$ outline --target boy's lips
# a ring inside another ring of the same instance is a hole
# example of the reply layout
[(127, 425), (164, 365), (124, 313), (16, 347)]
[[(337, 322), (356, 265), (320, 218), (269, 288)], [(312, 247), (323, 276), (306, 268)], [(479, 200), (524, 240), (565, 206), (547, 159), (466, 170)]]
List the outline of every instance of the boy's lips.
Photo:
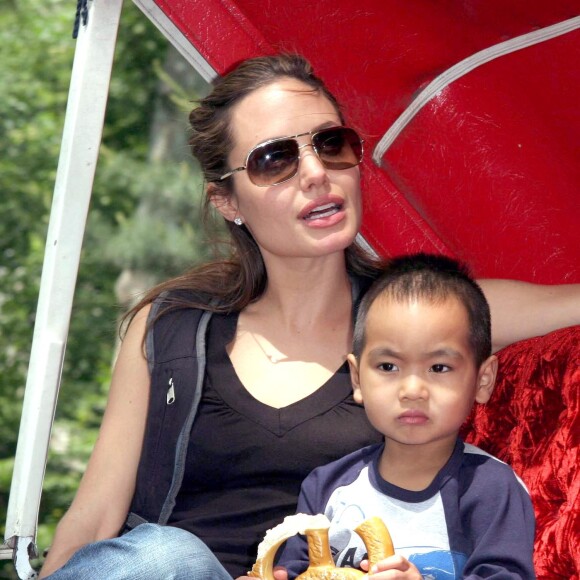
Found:
[(426, 423), (429, 419), (427, 415), (423, 412), (419, 410), (407, 410), (399, 415), (397, 418), (400, 423), (407, 424), (418, 425)]

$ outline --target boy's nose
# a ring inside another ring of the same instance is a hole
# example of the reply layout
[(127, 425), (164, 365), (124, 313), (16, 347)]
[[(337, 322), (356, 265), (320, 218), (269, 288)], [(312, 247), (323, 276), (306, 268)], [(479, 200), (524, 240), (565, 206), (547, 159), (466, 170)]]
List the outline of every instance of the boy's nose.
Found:
[(424, 399), (427, 397), (428, 393), (425, 382), (420, 376), (412, 374), (402, 377), (399, 389), (399, 396), (400, 400), (409, 399), (409, 400)]

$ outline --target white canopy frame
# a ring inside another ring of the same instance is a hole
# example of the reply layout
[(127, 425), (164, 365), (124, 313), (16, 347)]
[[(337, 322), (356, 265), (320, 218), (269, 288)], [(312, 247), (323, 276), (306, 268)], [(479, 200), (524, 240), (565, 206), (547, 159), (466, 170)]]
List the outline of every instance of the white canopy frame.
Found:
[(88, 3), (88, 20), (79, 27), (51, 212), (50, 216), (34, 331), (6, 522), (5, 541), (0, 548), (0, 558), (13, 558), (19, 579), (30, 579), (38, 576), (30, 564), (30, 558), (37, 555), (36, 538), (38, 515), (51, 431), (58, 393), (83, 239), (103, 128), (115, 47), (123, 0), (96, 0)]
[[(101, 140), (123, 0), (88, 0), (86, 21), (79, 26), (46, 244), (36, 317), (8, 508), (4, 543), (0, 545), (0, 559), (13, 559), (18, 577), (23, 580), (35, 579), (37, 575), (29, 560), (38, 555), (36, 540), (39, 509), (50, 438), (58, 394), (85, 229)], [(153, 1), (133, 0), (136, 4), (208, 83), (218, 76), (216, 72), (158, 7)]]

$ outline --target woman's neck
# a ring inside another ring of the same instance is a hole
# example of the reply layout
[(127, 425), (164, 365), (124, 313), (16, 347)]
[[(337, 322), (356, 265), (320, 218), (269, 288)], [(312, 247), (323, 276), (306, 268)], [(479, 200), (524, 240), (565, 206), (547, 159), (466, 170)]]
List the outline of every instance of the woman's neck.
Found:
[(235, 338), (227, 347), (230, 358), (240, 380), (255, 399), (276, 408), (284, 407), (306, 397), (323, 386), (344, 362), (351, 348), (352, 332), (352, 303), (350, 283), (343, 260), (335, 264), (325, 261), (308, 265), (295, 263), (290, 267), (268, 267), (268, 288), (257, 301), (248, 305), (239, 315)]
[(266, 312), (285, 327), (304, 328), (317, 324), (323, 319), (328, 326), (335, 319), (344, 324), (344, 309), (351, 309), (351, 288), (343, 254), (339, 256), (328, 256), (316, 259), (276, 260), (269, 260), (266, 264), (268, 276), (267, 288), (259, 300), (248, 308)]

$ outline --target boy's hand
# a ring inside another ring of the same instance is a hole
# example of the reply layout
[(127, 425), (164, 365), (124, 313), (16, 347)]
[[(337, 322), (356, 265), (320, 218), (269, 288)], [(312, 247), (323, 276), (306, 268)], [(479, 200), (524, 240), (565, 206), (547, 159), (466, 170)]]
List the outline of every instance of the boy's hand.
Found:
[[(281, 566), (277, 566), (273, 568), (273, 573), (275, 580), (288, 580), (288, 574), (285, 568)], [(257, 580), (257, 578), (253, 577), (246, 576), (242, 576), (237, 578), (236, 580)]]
[(368, 560), (361, 561), (361, 568), (369, 571), (369, 580), (422, 580), (422, 576), (416, 567), (405, 558), (399, 555), (394, 555), (380, 561), (368, 570)]

